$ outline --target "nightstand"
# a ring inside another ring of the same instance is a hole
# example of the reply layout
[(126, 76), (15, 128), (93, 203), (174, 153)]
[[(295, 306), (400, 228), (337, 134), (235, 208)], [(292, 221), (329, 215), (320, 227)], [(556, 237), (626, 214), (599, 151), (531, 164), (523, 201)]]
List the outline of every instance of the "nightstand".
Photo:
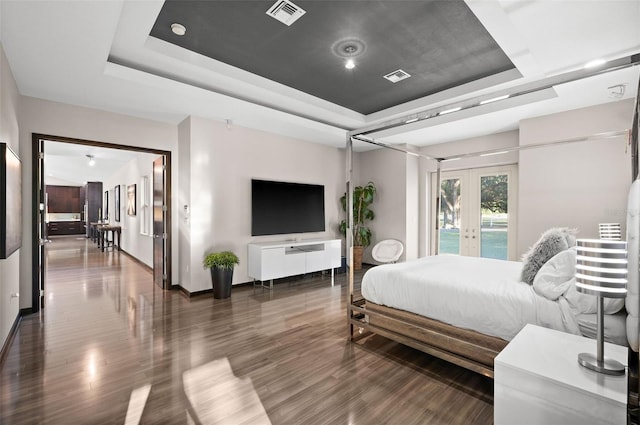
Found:
[[(505, 348), (494, 360), (494, 424), (581, 424), (588, 423), (611, 424), (625, 424), (627, 409), (627, 375), (615, 376), (600, 374), (578, 365), (578, 354), (582, 352), (596, 352), (596, 340), (528, 324)], [(605, 343), (604, 355), (627, 365), (627, 347)]]

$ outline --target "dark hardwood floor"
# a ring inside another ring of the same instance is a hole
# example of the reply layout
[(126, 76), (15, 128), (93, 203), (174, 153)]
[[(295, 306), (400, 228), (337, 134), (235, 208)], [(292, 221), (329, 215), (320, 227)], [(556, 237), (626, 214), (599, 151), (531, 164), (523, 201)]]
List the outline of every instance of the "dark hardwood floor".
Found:
[(331, 287), (329, 274), (290, 279), (276, 284), (274, 291), (250, 286), (233, 287), (231, 299), (216, 300), (209, 294), (189, 299), (177, 291), (162, 292), (152, 286), (152, 274), (121, 252), (101, 252), (83, 237), (54, 238), (47, 248), (46, 308), (39, 314), (24, 317), (1, 370), (0, 424), (207, 424), (211, 423), (334, 424), (491, 424), (493, 417), (493, 381), (376, 335), (353, 344), (347, 341), (346, 300), (346, 275), (337, 275), (335, 287)]

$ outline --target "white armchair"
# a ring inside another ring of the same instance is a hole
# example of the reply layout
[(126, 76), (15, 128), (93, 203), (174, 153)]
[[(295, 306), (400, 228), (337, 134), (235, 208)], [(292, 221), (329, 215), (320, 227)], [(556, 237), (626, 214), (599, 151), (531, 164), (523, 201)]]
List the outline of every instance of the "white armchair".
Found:
[(404, 249), (402, 242), (392, 239), (388, 239), (379, 242), (373, 247), (372, 251), (372, 255), (373, 259), (379, 262), (384, 263), (396, 263), (403, 253)]

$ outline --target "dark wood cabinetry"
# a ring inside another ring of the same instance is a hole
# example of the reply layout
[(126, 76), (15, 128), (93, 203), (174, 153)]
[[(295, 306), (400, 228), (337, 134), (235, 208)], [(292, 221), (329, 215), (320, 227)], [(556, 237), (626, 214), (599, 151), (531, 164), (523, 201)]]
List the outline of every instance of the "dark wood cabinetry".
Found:
[(48, 213), (82, 213), (84, 203), (81, 197), (81, 188), (74, 186), (64, 186), (46, 185)]
[(83, 221), (53, 221), (48, 223), (48, 235), (51, 236), (62, 235), (85, 234), (85, 227)]

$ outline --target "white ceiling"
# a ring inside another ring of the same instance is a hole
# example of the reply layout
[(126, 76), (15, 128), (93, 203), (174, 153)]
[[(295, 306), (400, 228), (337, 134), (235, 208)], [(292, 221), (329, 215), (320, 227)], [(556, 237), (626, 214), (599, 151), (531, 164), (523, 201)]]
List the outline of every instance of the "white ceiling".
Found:
[[(488, 89), (473, 83), (366, 116), (150, 37), (149, 32), (163, 3), (159, 0), (59, 1), (34, 1), (0, 0), (0, 37), (21, 94), (176, 124), (191, 115), (218, 120), (231, 120), (234, 124), (341, 148), (345, 143), (346, 131), (390, 121), (427, 109), (439, 108), (474, 97), (483, 96), (580, 68), (594, 58), (614, 59), (640, 52), (640, 0), (533, 0), (513, 1), (491, 0), (466, 0), (467, 4), (516, 66), (522, 77), (507, 83), (497, 83)], [(624, 99), (633, 97), (637, 91), (639, 67), (630, 68), (556, 87), (527, 99), (528, 103), (513, 106), (513, 101), (454, 113), (436, 120), (427, 120), (380, 134), (383, 141), (421, 146), (515, 129), (521, 119), (617, 100), (610, 96), (608, 86), (626, 84)]]
[[(51, 141), (45, 141), (44, 145), (45, 157), (45, 183), (49, 185), (61, 185), (80, 186), (84, 185), (89, 181), (106, 181), (129, 162), (141, 156), (151, 162), (158, 156), (153, 154), (123, 150)], [(89, 159), (86, 155), (93, 155), (95, 163), (93, 166), (89, 165)]]

